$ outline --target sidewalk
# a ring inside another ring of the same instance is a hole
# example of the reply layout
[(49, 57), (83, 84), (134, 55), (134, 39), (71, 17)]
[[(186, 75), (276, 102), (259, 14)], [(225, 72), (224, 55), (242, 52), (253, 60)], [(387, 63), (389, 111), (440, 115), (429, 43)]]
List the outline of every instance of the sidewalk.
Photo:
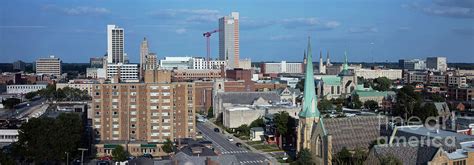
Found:
[(236, 141), (234, 142), (238, 142), (245, 146), (247, 148), (251, 150), (252, 152), (261, 154), (265, 156), (268, 160), (270, 160), (272, 165), (275, 165), (280, 164), (277, 160), (277, 159), (273, 157), (268, 153), (262, 152), (247, 144), (246, 141), (241, 140), (241, 139), (236, 137), (229, 133), (224, 130), (226, 129), (223, 129), (215, 124), (214, 123), (214, 119), (211, 119), (204, 123), (207, 125), (221, 129), (223, 133), (226, 137), (229, 136), (230, 136)]

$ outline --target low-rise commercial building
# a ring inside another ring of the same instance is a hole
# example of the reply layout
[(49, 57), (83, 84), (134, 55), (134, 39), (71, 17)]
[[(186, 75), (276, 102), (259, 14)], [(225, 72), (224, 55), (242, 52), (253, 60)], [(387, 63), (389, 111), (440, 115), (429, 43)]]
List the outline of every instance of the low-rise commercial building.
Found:
[(31, 92), (35, 92), (42, 89), (44, 89), (48, 86), (45, 84), (36, 84), (32, 85), (7, 85), (7, 94), (25, 94)]
[(253, 104), (249, 105), (236, 105), (232, 104), (224, 105), (223, 120), (223, 125), (227, 128), (236, 128), (244, 124), (249, 125), (255, 120), (259, 118), (263, 118), (264, 116), (278, 113), (282, 111), (288, 112), (289, 115), (294, 118), (298, 118), (297, 114), (301, 109), (301, 107), (291, 106), (277, 105), (273, 105), (269, 104), (266, 100), (262, 98), (258, 98)]
[(222, 70), (216, 70), (218, 69), (210, 70), (204, 70), (186, 69), (180, 69), (176, 70), (173, 70), (172, 72), (172, 76), (171, 78), (173, 82), (191, 81), (194, 80), (204, 80), (208, 79), (221, 78), (222, 76)]

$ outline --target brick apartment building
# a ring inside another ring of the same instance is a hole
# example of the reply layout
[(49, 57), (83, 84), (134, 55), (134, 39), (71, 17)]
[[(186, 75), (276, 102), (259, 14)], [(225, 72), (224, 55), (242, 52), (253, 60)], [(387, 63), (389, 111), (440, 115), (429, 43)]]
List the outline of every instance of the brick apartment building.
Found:
[(195, 83), (123, 83), (119, 84), (95, 84), (92, 91), (93, 96), (92, 105), (93, 116), (92, 116), (95, 135), (97, 154), (99, 156), (111, 155), (112, 150), (118, 145), (122, 145), (131, 155), (138, 156), (142, 155), (146, 153), (155, 156), (162, 156), (166, 154), (161, 150), (161, 144), (167, 139), (173, 140), (177, 138), (194, 138), (196, 130), (195, 123)]

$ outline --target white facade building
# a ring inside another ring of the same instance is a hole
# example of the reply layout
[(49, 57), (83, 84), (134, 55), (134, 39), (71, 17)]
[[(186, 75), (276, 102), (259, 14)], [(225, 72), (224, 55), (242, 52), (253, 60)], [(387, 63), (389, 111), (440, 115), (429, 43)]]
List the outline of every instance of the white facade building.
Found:
[(115, 25), (107, 25), (107, 62), (116, 64), (117, 63), (123, 63), (125, 62), (124, 51), (124, 29), (119, 27)]
[(44, 89), (48, 86), (45, 84), (36, 84), (34, 85), (7, 85), (7, 93), (10, 94), (25, 94), (31, 92), (35, 92), (42, 89)]
[(387, 69), (389, 70), (381, 69), (373, 69), (375, 70), (369, 69), (358, 69), (354, 70), (356, 78), (357, 77), (364, 77), (364, 79), (375, 79), (381, 77), (386, 77), (391, 80), (395, 80), (404, 78), (403, 77), (402, 72), (402, 70), (398, 69)]
[(225, 16), (219, 19), (219, 59), (224, 61), (228, 61), (228, 68), (239, 68), (239, 51), (240, 53), (239, 46), (239, 13), (237, 12), (232, 12), (229, 16)]
[[(160, 59), (160, 63), (159, 67), (162, 69), (166, 69), (170, 70), (175, 69), (181, 70), (186, 69), (190, 69), (201, 70), (208, 69), (207, 65), (207, 61), (202, 57), (165, 57), (165, 59), (161, 60)], [(209, 68), (214, 69), (220, 69), (221, 67), (226, 65), (226, 62), (222, 60), (210, 60), (209, 62), (211, 67)]]
[(160, 60), (160, 66), (159, 64), (160, 69), (170, 69), (168, 70), (177, 69), (191, 69), (192, 67), (192, 57), (165, 57), (164, 59)]
[(428, 57), (426, 60), (426, 67), (429, 69), (439, 71), (443, 71), (443, 72), (447, 70), (447, 58), (445, 57)]
[(133, 80), (138, 80), (139, 69), (137, 64), (127, 64), (120, 63), (116, 64), (108, 64), (107, 67), (107, 78), (110, 79), (114, 78), (118, 73), (120, 70), (120, 79), (126, 81), (131, 81), (129, 80), (135, 81)]
[(17, 142), (18, 140), (18, 138), (19, 134), (18, 129), (0, 129), (0, 143), (10, 143)]
[(261, 68), (263, 73), (267, 74), (272, 73), (303, 73), (303, 64), (301, 63), (287, 63), (286, 61), (282, 61), (279, 63), (263, 63)]
[(209, 61), (210, 67), (208, 67), (206, 59), (201, 57), (194, 57), (191, 59), (192, 65), (192, 69), (220, 69), (221, 67), (226, 65), (226, 62), (223, 60), (211, 60)]

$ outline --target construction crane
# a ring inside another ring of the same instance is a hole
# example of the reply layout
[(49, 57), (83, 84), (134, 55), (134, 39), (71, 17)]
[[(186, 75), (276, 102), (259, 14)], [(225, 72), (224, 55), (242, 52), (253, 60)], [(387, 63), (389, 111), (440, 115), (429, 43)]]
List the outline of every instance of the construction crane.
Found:
[(209, 63), (210, 59), (210, 38), (213, 33), (219, 32), (219, 29), (217, 29), (215, 30), (203, 33), (203, 36), (206, 37), (207, 51), (207, 56), (206, 60), (207, 64), (207, 69), (211, 69), (210, 62)]

